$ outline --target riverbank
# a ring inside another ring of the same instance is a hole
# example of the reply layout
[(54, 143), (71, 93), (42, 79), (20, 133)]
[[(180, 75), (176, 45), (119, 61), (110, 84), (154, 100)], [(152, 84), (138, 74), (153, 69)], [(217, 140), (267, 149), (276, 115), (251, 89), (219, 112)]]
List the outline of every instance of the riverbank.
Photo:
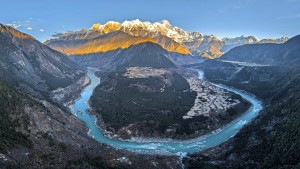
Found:
[(225, 89), (240, 95), (247, 100), (253, 105), (246, 113), (234, 120), (224, 128), (215, 131), (209, 134), (193, 139), (183, 141), (169, 140), (143, 140), (143, 142), (129, 142), (105, 137), (101, 129), (100, 130), (94, 122), (96, 118), (88, 113), (87, 109), (89, 108), (88, 101), (92, 94), (93, 90), (100, 82), (99, 78), (98, 78), (93, 74), (94, 72), (90, 70), (88, 75), (91, 80), (91, 84), (85, 88), (85, 89), (81, 94), (81, 98), (77, 100), (71, 108), (76, 115), (76, 117), (84, 121), (89, 129), (89, 134), (96, 140), (101, 143), (109, 145), (118, 149), (124, 149), (132, 151), (141, 153), (162, 154), (173, 154), (185, 152), (190, 153), (197, 152), (204, 149), (218, 145), (226, 141), (230, 138), (234, 136), (243, 126), (249, 122), (258, 115), (259, 111), (262, 109), (261, 102), (251, 95), (238, 90), (229, 88), (225, 86), (219, 86)]
[(190, 90), (190, 86), (186, 80), (181, 74), (178, 69), (168, 68), (138, 67), (137, 66), (109, 73), (109, 78), (102, 80), (100, 85), (95, 90), (90, 102), (93, 109), (96, 115), (101, 115), (107, 131), (110, 131), (112, 136), (124, 139), (130, 139), (135, 137), (152, 138), (162, 138), (185, 139), (196, 132), (200, 127), (203, 128), (202, 124), (198, 125), (194, 122), (201, 122), (201, 119), (195, 119), (183, 120), (182, 118), (190, 109), (194, 104), (196, 96), (196, 92)]
[[(181, 121), (187, 121), (188, 125), (193, 127), (194, 133), (189, 135), (185, 135), (181, 137), (171, 138), (173, 137), (168, 138), (159, 136), (152, 136), (148, 137), (142, 136), (132, 136), (129, 138), (120, 137), (119, 132), (112, 132), (111, 130), (107, 130), (108, 127), (99, 113), (94, 110), (89, 111), (97, 117), (97, 123), (103, 131), (104, 135), (107, 137), (117, 139), (124, 141), (139, 142), (150, 142), (154, 140), (175, 140), (179, 142), (182, 141), (195, 138), (208, 134), (213, 131), (222, 128), (226, 127), (228, 123), (246, 112), (251, 106), (251, 104), (240, 96), (221, 88), (215, 86), (207, 81), (203, 80), (203, 72), (199, 72), (192, 69), (190, 70), (186, 70), (184, 74), (190, 86), (191, 90), (195, 91), (197, 94), (194, 105), (189, 112), (181, 116)], [(136, 126), (132, 125), (121, 130), (125, 132), (126, 136), (130, 134), (136, 134), (137, 131), (135, 130)], [(145, 73), (138, 72), (133, 74), (135, 76), (146, 76)], [(169, 131), (176, 130), (170, 128)], [(153, 77), (153, 71), (147, 71), (151, 72)]]

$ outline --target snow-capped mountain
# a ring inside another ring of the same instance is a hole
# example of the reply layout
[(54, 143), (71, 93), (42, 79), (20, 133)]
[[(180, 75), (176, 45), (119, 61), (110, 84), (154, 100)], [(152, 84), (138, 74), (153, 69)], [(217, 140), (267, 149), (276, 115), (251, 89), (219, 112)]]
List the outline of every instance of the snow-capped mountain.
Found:
[[(197, 32), (189, 32), (177, 27), (173, 27), (169, 22), (165, 20), (158, 22), (151, 23), (149, 22), (143, 22), (137, 19), (132, 21), (125, 21), (122, 23), (110, 21), (102, 25), (98, 23), (93, 25), (89, 30), (83, 29), (76, 31), (61, 33), (54, 35), (55, 39), (52, 39), (45, 42), (50, 47), (68, 55), (87, 54), (101, 52), (105, 52), (119, 48), (124, 49), (132, 45), (147, 41), (157, 43), (170, 52), (174, 52), (182, 54), (194, 54), (212, 58), (220, 56), (219, 49), (215, 50), (211, 50), (211, 48), (214, 43), (209, 44), (203, 43), (199, 43), (199, 39), (205, 39), (210, 38)], [(113, 36), (115, 32), (123, 32), (129, 35), (127, 40), (123, 38), (121, 40), (118, 36)], [(103, 41), (103, 38), (110, 42), (110, 46)], [(195, 44), (190, 47), (186, 45), (191, 43)], [(213, 39), (217, 39), (219, 41), (215, 36)], [(100, 41), (104, 43), (97, 43)], [(102, 44), (106, 47), (100, 46)], [(107, 38), (108, 34), (110, 38)], [(205, 43), (208, 40), (204, 40)], [(86, 46), (88, 50), (85, 50)]]
[(278, 38), (263, 39), (259, 40), (259, 39), (253, 36), (247, 36), (241, 35), (243, 36), (232, 38), (223, 38), (222, 40), (224, 44), (222, 48), (222, 52), (227, 52), (231, 49), (235, 47), (247, 44), (265, 43), (275, 43), (279, 44), (284, 43), (288, 40), (290, 39), (286, 37)]
[[(148, 42), (157, 43), (170, 52), (174, 52), (182, 54), (190, 54), (196, 56), (200, 56), (212, 59), (223, 56), (222, 54), (237, 46), (248, 44), (261, 43), (283, 43), (289, 39), (285, 37), (278, 39), (266, 39), (260, 40), (253, 36), (242, 36), (234, 38), (226, 38), (220, 39), (213, 35), (204, 35), (198, 32), (189, 32), (175, 26), (173, 26), (166, 20), (152, 23), (147, 21), (144, 22), (137, 19), (136, 20), (120, 22), (110, 21), (104, 24), (97, 23), (92, 25), (90, 29), (84, 29), (76, 31), (61, 33), (54, 35), (55, 39), (51, 39), (45, 43), (52, 48), (69, 55), (86, 54), (111, 51), (117, 49), (125, 49), (132, 45), (136, 45), (140, 43)], [(123, 34), (120, 38), (120, 33), (116, 32), (122, 32), (128, 35)]]
[(247, 44), (264, 43), (284, 43), (290, 39), (288, 37), (274, 38), (268, 38), (259, 40), (259, 39), (253, 36), (247, 36), (241, 35), (243, 36), (232, 38), (223, 38), (222, 41), (223, 41), (225, 45), (238, 45)]
[(102, 34), (110, 33), (111, 32), (120, 30), (134, 36), (146, 36), (155, 37), (160, 35), (164, 35), (180, 43), (185, 42), (191, 41), (196, 38), (203, 36), (201, 33), (194, 32), (190, 33), (180, 28), (176, 27), (172, 27), (172, 25), (167, 20), (163, 20), (159, 22), (150, 23), (149, 21), (143, 22), (141, 21), (137, 19), (136, 20), (130, 21), (125, 21), (122, 23), (111, 21), (107, 22), (106, 24), (102, 25), (98, 23), (93, 25), (90, 30), (98, 31)]
[(191, 51), (193, 55), (206, 57), (207, 58), (213, 59), (219, 57), (223, 54), (221, 51), (221, 50), (223, 46), (223, 42), (219, 39), (216, 37), (212, 35), (203, 35), (200, 37), (198, 37), (186, 42), (183, 42), (184, 46), (190, 50), (188, 51)]
[(259, 43), (275, 43), (279, 44), (287, 42), (289, 39), (288, 37), (282, 37), (280, 38), (269, 38), (260, 40)]
[(236, 45), (247, 44), (251, 44), (259, 42), (259, 39), (253, 36), (247, 36), (247, 37), (243, 35), (242, 36), (233, 38), (223, 38), (222, 41), (223, 41), (225, 45)]

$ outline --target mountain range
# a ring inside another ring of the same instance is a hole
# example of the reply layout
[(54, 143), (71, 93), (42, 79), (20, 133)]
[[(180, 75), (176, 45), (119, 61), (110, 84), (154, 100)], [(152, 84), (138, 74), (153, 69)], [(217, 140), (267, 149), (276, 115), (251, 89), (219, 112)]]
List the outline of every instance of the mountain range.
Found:
[(231, 50), (225, 54), (219, 59), (206, 61), (195, 67), (205, 70), (205, 77), (210, 81), (227, 85), (252, 93), (260, 99), (264, 104), (264, 108), (258, 117), (241, 130), (236, 136), (225, 143), (202, 153), (195, 154), (186, 158), (187, 164), (191, 168), (269, 168), (299, 168), (299, 163), (300, 157), (298, 151), (300, 136), (299, 131), (296, 126), (298, 126), (300, 119), (299, 111), (300, 105), (299, 91), (300, 73), (299, 65), (300, 57), (300, 36), (298, 35), (281, 44), (260, 44), (239, 46)]
[[(91, 29), (57, 34), (57, 38), (41, 43), (31, 36), (23, 33), (8, 26), (0, 25), (0, 168), (182, 168), (183, 164), (187, 168), (298, 168), (300, 159), (299, 151), (300, 143), (299, 123), (300, 99), (300, 65), (300, 37), (259, 40), (253, 36), (221, 39), (195, 32), (189, 33), (177, 27), (173, 27), (166, 21), (152, 23), (135, 20), (121, 23), (109, 22), (103, 25), (94, 24)], [(183, 120), (183, 116), (195, 105), (197, 98), (199, 103), (208, 103), (217, 99), (212, 105), (221, 105), (218, 99), (228, 95), (226, 104), (235, 99), (244, 107), (230, 111), (237, 115), (247, 109), (247, 102), (243, 101), (240, 96), (225, 92), (221, 93), (216, 87), (210, 86), (205, 80), (226, 85), (252, 93), (263, 102), (264, 108), (256, 119), (248, 124), (233, 137), (223, 144), (198, 153), (188, 154), (184, 157), (133, 153), (129, 151), (116, 149), (96, 141), (88, 135), (88, 128), (71, 113), (67, 106), (79, 97), (81, 90), (91, 82), (86, 76), (86, 67), (97, 68), (96, 75), (101, 77), (101, 84), (95, 88), (90, 101), (91, 113), (97, 116), (103, 129), (124, 139), (135, 137), (162, 137), (184, 139), (219, 128), (224, 123), (232, 120), (228, 113), (215, 112), (213, 116), (199, 116), (193, 119)], [(203, 69), (206, 79), (197, 83), (200, 90), (204, 95), (200, 96), (191, 87), (197, 74), (191, 69)], [(214, 96), (210, 100), (209, 95)]]
[[(165, 131), (167, 127), (172, 127), (176, 122), (181, 123), (182, 116), (193, 104), (195, 93), (189, 90), (189, 86), (186, 80), (180, 73), (178, 66), (168, 58), (168, 51), (164, 49), (159, 45), (151, 42), (147, 42), (132, 46), (127, 49), (120, 51), (118, 55), (114, 55), (108, 64), (110, 68), (106, 77), (102, 73), (101, 80), (101, 84), (94, 90), (94, 94), (91, 99), (91, 106), (96, 114), (99, 118), (98, 123), (105, 129), (106, 133), (112, 133), (111, 135), (116, 136), (120, 138), (129, 139), (133, 137), (170, 137)], [(170, 113), (176, 120), (165, 121)], [(100, 63), (91, 61), (84, 63), (88, 66), (97, 66), (89, 63)], [(81, 61), (76, 62), (84, 62), (85, 57), (80, 57)], [(180, 99), (175, 99), (179, 97)]]
[[(137, 156), (132, 153), (126, 151), (116, 150), (97, 142), (88, 135), (88, 129), (85, 124), (75, 117), (67, 107), (74, 99), (78, 98), (81, 91), (90, 81), (86, 76), (86, 69), (77, 64), (71, 60), (65, 55), (50, 48), (29, 35), (16, 30), (11, 27), (0, 24), (0, 125), (0, 168), (133, 168), (141, 168), (145, 166), (152, 166), (154, 163), (162, 168), (166, 168), (167, 162), (176, 163), (177, 159), (169, 157), (164, 157), (158, 160), (153, 156), (141, 155)], [(118, 161), (110, 161), (112, 157), (114, 159), (130, 158), (137, 160), (126, 167)], [(139, 161), (144, 161), (142, 165)], [(173, 65), (171, 61), (168, 62)]]
[[(111, 21), (108, 22), (103, 25), (99, 24), (94, 24), (89, 30), (83, 29), (82, 30), (56, 34), (54, 39), (49, 40), (44, 43), (51, 47), (68, 55), (90, 54), (93, 53), (106, 52), (111, 50), (128, 48), (130, 46), (145, 42), (150, 42), (159, 44), (165, 49), (171, 52), (175, 52), (186, 55), (200, 56), (211, 59), (220, 57), (224, 53), (237, 46), (246, 44), (265, 43), (282, 43), (289, 39), (285, 37), (277, 39), (265, 39), (259, 40), (252, 36), (247, 37), (243, 36), (235, 38), (227, 38), (219, 39), (213, 35), (204, 35), (198, 32), (189, 32), (177, 27), (173, 27), (168, 21), (164, 20), (160, 22), (156, 22), (152, 23), (148, 22), (143, 22), (137, 19), (132, 21), (125, 21), (122, 23)], [(110, 42), (104, 45), (103, 41)]]
[[(271, 43), (263, 44), (256, 44), (240, 46), (233, 49), (223, 55), (221, 59), (224, 60), (243, 62), (254, 63), (262, 64), (267, 65), (297, 65), (300, 61), (298, 57), (299, 47), (298, 42), (299, 44), (299, 36), (296, 36), (281, 44), (269, 44)], [(248, 52), (243, 52), (243, 51), (247, 51)]]
[[(174, 138), (178, 139), (191, 138), (210, 131), (217, 128), (230, 120), (236, 113), (231, 112), (243, 112), (248, 108), (249, 104), (238, 96), (231, 93), (224, 93), (204, 84), (199, 84), (194, 88), (201, 88), (201, 90), (209, 90), (207, 96), (207, 100), (217, 100), (216, 103), (210, 103), (204, 104), (199, 100), (199, 104), (213, 112), (210, 116), (205, 116), (201, 114), (190, 118), (184, 118), (186, 114), (195, 104), (198, 92), (191, 90), (191, 86), (197, 77), (197, 73), (190, 70), (182, 69), (180, 65), (176, 64), (173, 57), (164, 49), (158, 44), (147, 42), (132, 46), (127, 49), (116, 51), (114, 56), (101, 56), (111, 58), (103, 62), (106, 64), (99, 64), (100, 60), (95, 60), (98, 56), (85, 56), (75, 57), (75, 61), (86, 67), (95, 67), (101, 70), (101, 84), (95, 88), (91, 101), (92, 112), (98, 117), (97, 123), (102, 127), (108, 136), (126, 139), (133, 139), (138, 137), (147, 138)], [(217, 104), (221, 107), (225, 105), (231, 108), (225, 108), (219, 111), (210, 110), (210, 105)], [(235, 99), (237, 104), (232, 105), (224, 98)], [(218, 93), (217, 97), (225, 99), (219, 102), (214, 93)]]

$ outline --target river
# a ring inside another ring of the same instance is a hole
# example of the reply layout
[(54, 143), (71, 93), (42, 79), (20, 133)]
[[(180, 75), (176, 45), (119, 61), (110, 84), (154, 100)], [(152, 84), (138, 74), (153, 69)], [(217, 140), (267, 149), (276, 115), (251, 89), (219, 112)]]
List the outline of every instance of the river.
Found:
[[(109, 145), (118, 149), (124, 149), (136, 152), (144, 153), (165, 154), (174, 154), (181, 155), (183, 154), (197, 152), (204, 149), (216, 146), (226, 141), (235, 135), (245, 124), (249, 123), (252, 119), (256, 117), (261, 110), (262, 106), (261, 102), (254, 96), (245, 92), (232, 88), (223, 85), (213, 84), (217, 86), (240, 95), (247, 100), (252, 104), (251, 108), (246, 112), (242, 115), (231, 122), (225, 127), (212, 132), (209, 134), (192, 139), (182, 141), (178, 140), (164, 139), (141, 139), (134, 141), (125, 141), (117, 139), (104, 136), (103, 132), (96, 124), (96, 116), (90, 115), (88, 111), (89, 107), (88, 101), (90, 98), (95, 87), (100, 84), (100, 79), (94, 75), (94, 71), (89, 69), (88, 73), (88, 77), (91, 79), (91, 83), (82, 91), (81, 95), (70, 108), (76, 117), (81, 120), (84, 121), (89, 129), (89, 135), (99, 142)], [(205, 74), (201, 71), (199, 71), (199, 78), (203, 79)]]

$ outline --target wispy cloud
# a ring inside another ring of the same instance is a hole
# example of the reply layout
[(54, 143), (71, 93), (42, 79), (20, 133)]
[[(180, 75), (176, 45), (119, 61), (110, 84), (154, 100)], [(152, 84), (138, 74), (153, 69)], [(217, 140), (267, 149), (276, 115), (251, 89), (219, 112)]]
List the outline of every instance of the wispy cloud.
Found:
[[(45, 32), (45, 28), (44, 30), (42, 23), (45, 21), (41, 19), (32, 18), (28, 18), (28, 19), (18, 21), (14, 21), (11, 23), (5, 24), (12, 27), (16, 29), (31, 31), (41, 32)], [(37, 27), (40, 27), (40, 29), (35, 28)]]
[(223, 6), (219, 9), (218, 10), (219, 13), (224, 14), (231, 13), (232, 11), (241, 10), (245, 5), (245, 4), (239, 1), (232, 3), (229, 5), (230, 4)]
[(20, 27), (21, 25), (22, 24), (13, 23), (11, 24), (7, 24), (7, 25), (12, 27), (16, 29)]
[(300, 14), (295, 14), (297, 15), (283, 16), (279, 16), (275, 19), (298, 19), (299, 18), (300, 20)]

